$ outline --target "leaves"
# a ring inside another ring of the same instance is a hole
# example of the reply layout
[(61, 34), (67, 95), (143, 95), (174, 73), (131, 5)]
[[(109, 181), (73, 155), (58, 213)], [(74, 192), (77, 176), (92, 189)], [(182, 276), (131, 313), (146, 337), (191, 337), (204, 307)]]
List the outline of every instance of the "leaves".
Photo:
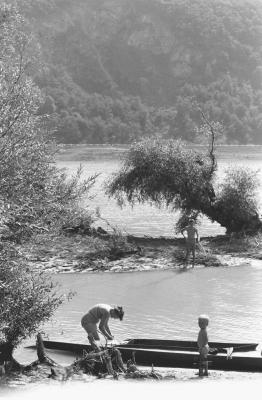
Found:
[[(0, 94), (0, 184), (1, 188), (0, 207), (0, 218), (3, 226), (10, 231), (3, 235), (18, 242), (31, 236), (34, 232), (38, 233), (55, 227), (59, 229), (69, 217), (79, 211), (79, 217), (83, 217), (84, 211), (80, 211), (78, 205), (81, 196), (87, 193), (95, 181), (96, 175), (81, 181), (81, 167), (72, 178), (68, 179), (63, 171), (57, 169), (54, 163), (56, 147), (51, 137), (47, 118), (40, 117), (37, 112), (42, 100), (42, 95), (39, 89), (30, 77), (33, 70), (37, 69), (37, 47), (33, 37), (27, 33), (28, 26), (15, 8), (1, 3), (0, 10), (0, 15), (2, 22), (0, 26), (0, 39), (1, 43), (0, 54), (1, 63), (0, 84), (1, 89)], [(86, 218), (92, 221), (87, 212)]]
[(18, 254), (13, 246), (9, 245), (5, 245), (1, 252), (0, 261), (0, 325), (4, 327), (2, 330), (4, 336), (1, 341), (10, 343), (14, 346), (18, 345), (20, 341), (36, 332), (40, 324), (48, 320), (63, 300), (63, 295), (56, 295), (57, 287), (50, 279), (50, 277), (45, 273), (29, 270), (23, 258)]
[(133, 145), (128, 152), (122, 168), (112, 179), (108, 184), (107, 191), (109, 195), (114, 195), (120, 202), (126, 199), (129, 203), (150, 201), (160, 206), (164, 204), (173, 208), (191, 209), (198, 209), (201, 202), (210, 202), (209, 196), (210, 180), (210, 170), (212, 176), (212, 164), (208, 156), (202, 155), (188, 149), (180, 142), (169, 140), (164, 141), (157, 139), (154, 140), (146, 139)]

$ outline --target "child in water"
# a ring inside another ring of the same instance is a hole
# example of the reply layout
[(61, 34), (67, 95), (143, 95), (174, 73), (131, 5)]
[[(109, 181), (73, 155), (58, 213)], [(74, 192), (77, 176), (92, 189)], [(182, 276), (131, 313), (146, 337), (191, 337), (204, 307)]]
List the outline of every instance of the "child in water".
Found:
[(208, 341), (207, 327), (209, 322), (209, 317), (206, 315), (201, 315), (198, 319), (198, 324), (200, 328), (200, 330), (198, 334), (197, 345), (198, 343), (199, 353), (199, 376), (208, 376), (208, 363), (207, 358), (209, 350)]

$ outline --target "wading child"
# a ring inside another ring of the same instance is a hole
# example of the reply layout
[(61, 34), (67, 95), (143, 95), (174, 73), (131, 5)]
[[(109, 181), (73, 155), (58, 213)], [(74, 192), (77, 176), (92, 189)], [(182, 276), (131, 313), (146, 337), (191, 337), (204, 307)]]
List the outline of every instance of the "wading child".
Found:
[(206, 315), (201, 315), (198, 319), (198, 324), (200, 328), (197, 341), (199, 352), (199, 376), (208, 376), (208, 363), (207, 358), (209, 350), (208, 341), (208, 337), (207, 328), (209, 321), (209, 317)]

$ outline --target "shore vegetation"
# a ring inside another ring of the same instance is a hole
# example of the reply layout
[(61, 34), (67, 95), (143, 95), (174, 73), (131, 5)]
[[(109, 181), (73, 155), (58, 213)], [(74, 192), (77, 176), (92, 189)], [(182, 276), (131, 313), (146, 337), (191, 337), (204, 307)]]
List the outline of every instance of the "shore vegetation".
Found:
[[(54, 284), (46, 274), (29, 266), (26, 258), (17, 248), (18, 244), (27, 243), (37, 235), (61, 230), (66, 221), (79, 219), (85, 213), (78, 210), (78, 201), (82, 194), (87, 192), (94, 181), (95, 177), (80, 182), (80, 171), (75, 177), (68, 179), (65, 173), (57, 168), (54, 160), (55, 146), (49, 131), (47, 119), (37, 115), (43, 97), (31, 77), (37, 66), (37, 46), (30, 34), (27, 25), (15, 7), (1, 2), (0, 9), (0, 158), (0, 184), (1, 188), (0, 203), (1, 252), (0, 259), (0, 287), (1, 307), (0, 328), (1, 332), (0, 343), (0, 363), (11, 369), (17, 365), (12, 358), (13, 351), (22, 340), (35, 333), (41, 324), (49, 319), (63, 300), (63, 296), (59, 295)], [(86, 218), (90, 224), (91, 217), (87, 215)]]

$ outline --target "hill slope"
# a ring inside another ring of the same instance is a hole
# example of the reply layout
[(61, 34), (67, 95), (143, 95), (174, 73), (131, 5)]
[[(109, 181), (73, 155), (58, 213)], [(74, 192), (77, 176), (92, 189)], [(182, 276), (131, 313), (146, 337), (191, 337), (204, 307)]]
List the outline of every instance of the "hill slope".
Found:
[(23, 9), (32, 25), (41, 45), (43, 57), (48, 67), (44, 73), (38, 75), (37, 81), (49, 96), (41, 112), (56, 112), (59, 120), (58, 140), (62, 142), (87, 143), (126, 143), (138, 137), (160, 131), (169, 137), (175, 137), (195, 141), (195, 127), (202, 123), (195, 102), (212, 119), (224, 124), (226, 141), (230, 143), (262, 143), (261, 127), (262, 122), (262, 3), (258, 0), (175, 0), (171, 1), (145, 0), (34, 0), (26, 0)]

